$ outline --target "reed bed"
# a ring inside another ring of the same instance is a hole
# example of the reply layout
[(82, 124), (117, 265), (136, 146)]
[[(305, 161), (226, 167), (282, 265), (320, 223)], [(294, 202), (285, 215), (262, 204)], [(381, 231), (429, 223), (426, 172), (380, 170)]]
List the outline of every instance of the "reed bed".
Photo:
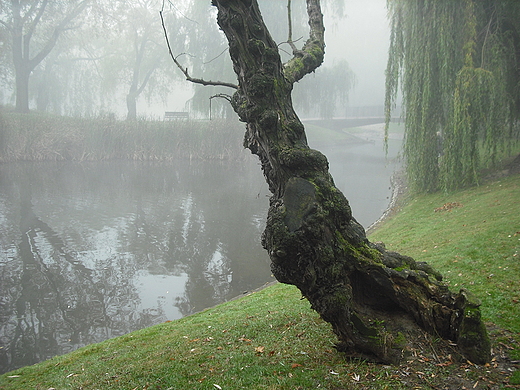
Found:
[(191, 120), (159, 121), (153, 120), (121, 121), (109, 118), (97, 118), (91, 119), (54, 116), (40, 113), (20, 114), (9, 112), (0, 112), (0, 162), (25, 161), (57, 161), (61, 160), (84, 161), (92, 161), (120, 159), (142, 161), (170, 161), (176, 159), (221, 160), (245, 160), (250, 154), (244, 150), (242, 144), (244, 126), (237, 121), (222, 120), (202, 121)]

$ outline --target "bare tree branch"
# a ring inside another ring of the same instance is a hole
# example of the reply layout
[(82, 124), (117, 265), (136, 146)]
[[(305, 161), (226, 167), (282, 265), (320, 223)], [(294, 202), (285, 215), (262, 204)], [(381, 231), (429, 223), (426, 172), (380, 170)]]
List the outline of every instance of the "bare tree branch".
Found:
[(220, 57), (229, 50), (227, 46), (222, 52), (215, 57), (211, 59), (210, 60), (203, 63), (205, 65), (206, 65), (214, 61)]
[(292, 15), (291, 4), (291, 0), (288, 0), (287, 5), (288, 28), (288, 37), (287, 42), (291, 48), (293, 52), (294, 55), (298, 50), (292, 39)]
[(206, 80), (198, 78), (194, 78), (190, 76), (187, 68), (184, 68), (173, 54), (164, 21), (163, 12), (162, 9), (159, 13), (161, 18), (161, 21), (169, 53), (172, 59), (177, 66), (185, 76), (187, 81), (205, 86), (223, 86), (235, 89), (238, 89), (238, 85), (232, 83), (217, 81)]
[[(196, 24), (200, 24), (197, 21), (192, 19), (187, 16), (175, 6), (175, 4), (170, 0), (168, 2), (171, 8), (172, 8), (185, 19)], [(163, 3), (163, 8), (164, 6), (164, 1)]]
[(226, 94), (220, 93), (215, 95), (214, 95), (209, 98), (210, 100), (214, 98), (222, 98), (228, 101), (229, 102), (231, 102), (232, 98), (232, 96)]
[[(89, 0), (83, 0), (68, 14), (67, 14), (54, 30), (53, 34), (41, 51), (31, 59), (29, 59), (29, 53), (27, 47), (27, 57), (30, 68), (34, 69), (50, 52), (55, 46), (60, 35), (63, 31), (69, 22), (79, 15), (86, 7), (89, 3)], [(33, 32), (34, 28), (31, 26), (31, 37)], [(39, 14), (38, 19), (42, 16)]]

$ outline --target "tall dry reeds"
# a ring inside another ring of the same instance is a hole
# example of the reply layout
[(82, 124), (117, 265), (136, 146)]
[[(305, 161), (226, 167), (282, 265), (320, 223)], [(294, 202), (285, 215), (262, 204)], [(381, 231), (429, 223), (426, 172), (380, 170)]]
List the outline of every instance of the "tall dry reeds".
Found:
[(71, 160), (77, 161), (123, 159), (145, 161), (168, 161), (181, 158), (208, 160), (242, 160), (249, 155), (243, 148), (242, 143), (244, 128), (238, 121), (215, 120), (209, 121), (182, 120), (172, 121), (154, 121), (150, 120), (122, 121), (109, 118), (97, 118), (93, 119), (62, 117), (38, 113), (22, 114), (0, 111), (0, 162), (16, 161)]

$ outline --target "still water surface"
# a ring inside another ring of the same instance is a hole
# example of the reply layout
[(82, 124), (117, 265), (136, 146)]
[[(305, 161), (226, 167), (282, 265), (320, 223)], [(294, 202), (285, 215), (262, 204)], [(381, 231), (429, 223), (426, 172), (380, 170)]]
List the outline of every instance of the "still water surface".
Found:
[[(268, 258), (260, 243), (268, 205), (268, 190), (257, 162), (252, 158), (241, 164), (181, 161), (165, 164), (122, 162), (75, 163), (17, 163), (0, 165), (0, 373), (66, 353), (88, 344), (98, 342), (158, 323), (183, 317), (232, 298), (272, 280)], [(390, 194), (390, 177), (396, 166), (385, 158), (380, 142), (372, 142), (349, 147), (323, 149), (331, 161), (331, 170), (337, 185), (349, 198), (356, 218), (366, 227), (376, 220), (387, 207)]]

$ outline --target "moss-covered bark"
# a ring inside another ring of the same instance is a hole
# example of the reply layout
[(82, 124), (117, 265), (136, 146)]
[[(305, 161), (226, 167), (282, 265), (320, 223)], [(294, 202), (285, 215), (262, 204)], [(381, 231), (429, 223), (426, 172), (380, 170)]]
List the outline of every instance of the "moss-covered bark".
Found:
[(244, 143), (260, 159), (265, 177), (272, 193), (263, 243), (271, 258), (273, 275), (281, 282), (296, 285), (318, 313), (331, 324), (340, 341), (339, 349), (388, 362), (398, 362), (405, 354), (408, 343), (419, 327), (458, 343), (466, 357), (479, 364), (489, 360), (490, 350), (485, 328), (482, 324), (477, 303), (464, 292), (453, 294), (440, 280), (440, 275), (427, 265), (393, 252), (386, 251), (383, 245), (370, 243), (361, 225), (353, 218), (348, 201), (335, 186), (324, 155), (308, 147), (303, 126), (292, 107), (291, 92), (293, 83), (320, 65), (324, 56), (323, 21), (318, 0), (307, 0), (311, 35), (303, 49), (294, 51), (294, 58), (285, 66), (281, 63), (277, 47), (264, 24), (255, 0), (213, 0), (218, 9), (218, 23), (226, 35), (239, 86), (232, 100), (233, 107), (247, 127)]

